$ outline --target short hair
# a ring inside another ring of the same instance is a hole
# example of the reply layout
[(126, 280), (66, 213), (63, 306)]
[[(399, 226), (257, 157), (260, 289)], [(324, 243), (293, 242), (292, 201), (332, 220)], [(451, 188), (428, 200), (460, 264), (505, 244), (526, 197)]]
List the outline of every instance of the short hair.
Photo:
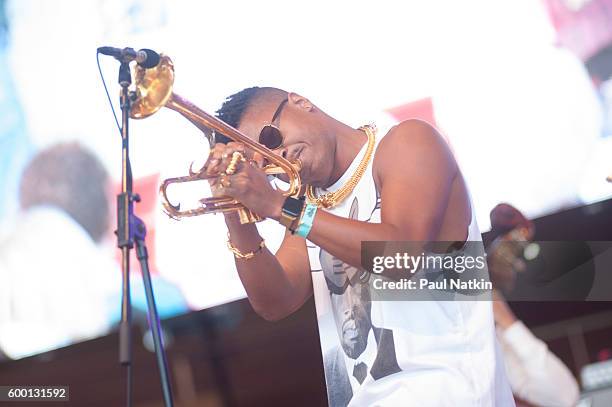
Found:
[(19, 188), (19, 197), (21, 208), (26, 209), (38, 206), (50, 205), (63, 210), (85, 229), (95, 242), (99, 242), (108, 230), (109, 222), (109, 202), (107, 194), (107, 189), (109, 178), (105, 168), (96, 156), (77, 143), (73, 142), (59, 144), (43, 150), (32, 159), (23, 171)]
[[(260, 101), (264, 98), (276, 95), (286, 95), (287, 92), (277, 88), (271, 87), (255, 87), (257, 86), (244, 89), (227, 97), (220, 109), (216, 111), (216, 116), (227, 124), (235, 128), (238, 127), (247, 110), (256, 102)], [(222, 134), (216, 133), (215, 138), (215, 142), (222, 143), (227, 143), (232, 140)]]

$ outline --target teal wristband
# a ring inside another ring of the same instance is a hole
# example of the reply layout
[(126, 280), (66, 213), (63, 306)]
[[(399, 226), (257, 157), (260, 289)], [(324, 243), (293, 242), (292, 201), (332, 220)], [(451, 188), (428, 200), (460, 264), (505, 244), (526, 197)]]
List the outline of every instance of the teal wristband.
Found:
[(313, 225), (314, 218), (318, 208), (316, 204), (307, 204), (305, 208), (295, 233), (301, 237), (306, 238), (310, 232)]

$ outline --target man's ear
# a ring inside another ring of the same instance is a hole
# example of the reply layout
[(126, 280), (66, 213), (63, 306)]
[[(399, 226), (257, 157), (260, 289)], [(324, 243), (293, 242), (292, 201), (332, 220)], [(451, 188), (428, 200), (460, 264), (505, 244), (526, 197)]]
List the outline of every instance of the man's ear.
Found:
[(312, 102), (308, 99), (296, 93), (290, 92), (289, 91), (288, 98), (289, 102), (299, 108), (307, 111), (310, 112), (314, 111), (316, 108)]

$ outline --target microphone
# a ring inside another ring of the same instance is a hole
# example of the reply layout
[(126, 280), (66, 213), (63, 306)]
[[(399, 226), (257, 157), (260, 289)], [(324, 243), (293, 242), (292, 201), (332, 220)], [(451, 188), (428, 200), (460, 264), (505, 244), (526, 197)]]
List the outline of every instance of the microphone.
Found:
[(122, 62), (127, 62), (136, 61), (141, 66), (146, 69), (152, 68), (158, 65), (160, 60), (160, 57), (158, 53), (149, 49), (142, 49), (137, 51), (132, 48), (127, 47), (122, 49), (108, 46), (102, 46), (97, 49), (97, 52), (101, 54), (111, 56)]

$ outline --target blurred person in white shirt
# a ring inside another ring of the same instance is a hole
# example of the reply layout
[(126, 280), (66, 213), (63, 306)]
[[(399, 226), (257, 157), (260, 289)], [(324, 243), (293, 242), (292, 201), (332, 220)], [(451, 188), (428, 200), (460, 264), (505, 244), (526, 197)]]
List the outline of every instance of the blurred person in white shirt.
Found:
[[(502, 350), (507, 376), (518, 406), (524, 405), (536, 407), (568, 407), (575, 406), (579, 397), (579, 386), (571, 372), (559, 358), (549, 350), (545, 342), (536, 337), (515, 315), (501, 293), (496, 289), (494, 293), (493, 311), (497, 335)], [(519, 210), (508, 204), (499, 204), (492, 210), (490, 215), (493, 234), (499, 236), (488, 246), (488, 263), (491, 276), (497, 287), (506, 288), (513, 286), (514, 272), (522, 267), (522, 261), (510, 252), (523, 246), (513, 243), (532, 240), (535, 231), (534, 224), (525, 217)], [(506, 250), (505, 254), (494, 248), (500, 248), (499, 243), (506, 246), (501, 250)]]
[(39, 152), (26, 167), (21, 178), (19, 192), (20, 213), (13, 223), (12, 228), (0, 241), (0, 348), (7, 357), (15, 359), (46, 351), (107, 333), (110, 326), (111, 297), (118, 289), (121, 279), (111, 252), (105, 252), (100, 243), (108, 236), (111, 216), (109, 202), (110, 180), (106, 171), (96, 156), (76, 143), (69, 143), (54, 146)]

